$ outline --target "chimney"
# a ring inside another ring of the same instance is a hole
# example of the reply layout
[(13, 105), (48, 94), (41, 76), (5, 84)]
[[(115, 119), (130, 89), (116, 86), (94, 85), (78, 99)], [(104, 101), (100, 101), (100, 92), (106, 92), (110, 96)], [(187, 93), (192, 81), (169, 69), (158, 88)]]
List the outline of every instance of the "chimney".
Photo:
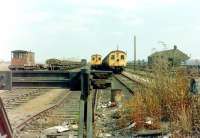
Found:
[(174, 50), (177, 50), (177, 46), (175, 44), (174, 46)]

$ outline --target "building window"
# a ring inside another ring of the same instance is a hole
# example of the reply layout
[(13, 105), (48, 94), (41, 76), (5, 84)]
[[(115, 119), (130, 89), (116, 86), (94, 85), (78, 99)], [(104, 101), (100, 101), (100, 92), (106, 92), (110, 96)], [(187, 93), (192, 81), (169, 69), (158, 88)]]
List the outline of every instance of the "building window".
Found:
[(121, 60), (124, 60), (124, 55), (121, 55)]
[(111, 55), (111, 60), (114, 60), (115, 59), (115, 55)]

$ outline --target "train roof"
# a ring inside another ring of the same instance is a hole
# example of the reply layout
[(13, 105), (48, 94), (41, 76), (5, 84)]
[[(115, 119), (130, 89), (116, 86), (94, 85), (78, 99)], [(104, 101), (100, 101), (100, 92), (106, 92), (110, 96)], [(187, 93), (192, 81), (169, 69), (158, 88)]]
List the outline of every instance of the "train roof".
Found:
[(95, 55), (99, 56), (103, 56), (99, 54), (94, 54), (91, 56), (97, 56)]
[(112, 53), (116, 52), (120, 52), (126, 54), (127, 54), (127, 53), (121, 50), (115, 50), (111, 51), (108, 55), (110, 55)]
[(103, 61), (107, 59), (110, 54), (115, 52), (119, 52), (123, 53), (127, 55), (127, 53), (121, 50), (114, 50), (112, 51), (104, 57)]
[(34, 53), (34, 52), (22, 50), (15, 50), (10, 52), (14, 53)]

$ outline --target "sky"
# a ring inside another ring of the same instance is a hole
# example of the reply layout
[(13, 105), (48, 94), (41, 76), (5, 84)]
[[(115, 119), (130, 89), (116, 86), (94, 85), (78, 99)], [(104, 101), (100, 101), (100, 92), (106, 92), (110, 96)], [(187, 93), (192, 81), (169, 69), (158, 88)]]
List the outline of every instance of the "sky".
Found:
[(148, 55), (149, 55), (156, 51), (173, 48), (173, 45), (177, 45), (178, 48), (193, 58), (200, 58), (200, 43), (199, 39), (200, 29), (200, 19), (199, 15), (200, 11), (200, 0), (0, 0), (0, 58), (7, 61), (10, 60), (10, 51), (18, 49), (32, 51), (36, 53), (36, 62), (43, 62), (49, 58), (85, 58), (89, 60), (91, 55), (97, 53), (105, 56), (112, 50), (116, 50), (118, 44), (119, 49), (126, 51), (128, 55), (128, 60), (132, 60), (134, 56), (133, 47), (133, 39), (135, 34), (137, 38), (137, 59), (147, 59)]

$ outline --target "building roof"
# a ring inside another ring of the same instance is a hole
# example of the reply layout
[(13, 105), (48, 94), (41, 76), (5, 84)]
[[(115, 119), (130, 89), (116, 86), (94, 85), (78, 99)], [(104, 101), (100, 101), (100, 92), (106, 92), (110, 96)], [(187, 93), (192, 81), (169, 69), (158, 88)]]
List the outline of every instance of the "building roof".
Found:
[(176, 48), (178, 47), (174, 46), (174, 49), (161, 51), (153, 53), (153, 54), (148, 57), (156, 57), (159, 56), (157, 57), (163, 56), (172, 57), (184, 60), (188, 60), (190, 57), (189, 56), (178, 49)]

